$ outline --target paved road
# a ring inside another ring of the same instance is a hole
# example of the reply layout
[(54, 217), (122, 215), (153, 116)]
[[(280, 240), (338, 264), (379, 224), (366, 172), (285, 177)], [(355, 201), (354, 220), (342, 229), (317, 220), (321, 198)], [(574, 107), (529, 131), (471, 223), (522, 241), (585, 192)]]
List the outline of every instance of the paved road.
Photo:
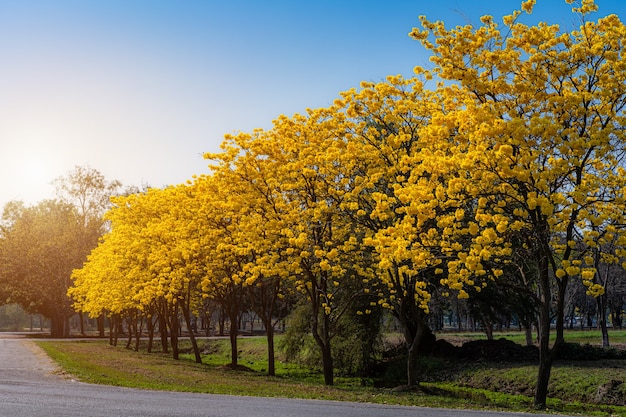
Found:
[(243, 397), (139, 390), (87, 384), (75, 381), (61, 373), (59, 369), (32, 340), (15, 337), (0, 336), (0, 416), (21, 417), (45, 416), (49, 417), (94, 416), (183, 417), (187, 416), (226, 417), (327, 417), (335, 416), (348, 417), (512, 417), (528, 416), (542, 417), (536, 414), (490, 413), (484, 412), (434, 409), (415, 407), (403, 407), (340, 402)]

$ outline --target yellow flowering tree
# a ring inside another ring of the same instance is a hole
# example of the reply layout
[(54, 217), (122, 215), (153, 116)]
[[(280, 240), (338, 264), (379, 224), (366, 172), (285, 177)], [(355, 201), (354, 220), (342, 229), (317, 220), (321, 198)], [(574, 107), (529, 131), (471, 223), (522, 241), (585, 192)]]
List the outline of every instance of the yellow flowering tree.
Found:
[[(287, 260), (283, 253), (286, 247), (286, 239), (280, 233), (284, 226), (280, 199), (270, 184), (268, 167), (275, 163), (263, 156), (256, 142), (264, 133), (259, 129), (252, 134), (241, 133), (235, 137), (229, 136), (223, 145), (225, 152), (213, 155), (207, 153), (206, 158), (219, 161), (213, 168), (212, 182), (216, 183), (219, 177), (219, 185), (214, 185), (212, 192), (208, 187), (204, 192), (218, 200), (217, 206), (207, 198), (206, 209), (210, 211), (225, 204), (237, 210), (236, 214), (228, 215), (221, 209), (222, 217), (236, 218), (236, 227), (231, 227), (227, 238), (238, 251), (238, 269), (237, 277), (245, 287), (246, 306), (255, 312), (263, 323), (267, 339), (268, 365), (268, 375), (275, 375), (275, 360), (274, 329), (278, 321), (284, 318), (289, 307), (294, 303), (293, 288), (289, 279), (290, 275)], [(201, 178), (204, 182), (209, 179)]]
[(203, 254), (201, 261), (203, 274), (199, 284), (203, 297), (207, 297), (219, 304), (227, 315), (230, 321), (231, 367), (236, 368), (238, 364), (237, 338), (239, 331), (239, 320), (241, 315), (247, 308), (246, 300), (247, 284), (243, 277), (243, 266), (250, 261), (249, 245), (240, 238), (241, 228), (245, 226), (245, 207), (237, 200), (231, 197), (231, 187), (237, 186), (216, 175), (207, 175), (196, 178), (192, 186), (197, 200), (197, 209), (194, 215), (195, 226), (198, 230), (200, 247)]
[[(624, 192), (626, 178), (623, 166), (624, 144), (624, 106), (626, 102), (626, 69), (622, 50), (626, 37), (626, 28), (614, 14), (591, 22), (588, 17), (598, 9), (592, 0), (584, 0), (572, 10), (581, 23), (578, 28), (566, 31), (557, 26), (544, 23), (528, 26), (520, 22), (524, 12), (531, 13), (535, 1), (522, 2), (523, 9), (503, 18), (499, 24), (490, 16), (483, 16), (479, 27), (465, 26), (449, 29), (442, 23), (421, 19), (422, 28), (410, 34), (432, 52), (433, 72), (439, 77), (458, 87), (467, 95), (464, 124), (460, 126), (456, 134), (468, 142), (466, 168), (471, 169), (473, 181), (464, 190), (479, 201), (475, 218), (502, 225), (490, 239), (515, 233), (535, 261), (539, 288), (540, 361), (535, 398), (536, 407), (545, 408), (548, 383), (553, 360), (563, 342), (563, 308), (568, 281), (578, 276), (587, 286), (590, 294), (600, 295), (604, 289), (591, 279), (596, 272), (595, 266), (580, 259), (581, 245), (593, 248), (598, 247), (592, 227), (624, 222)], [(549, 345), (551, 299), (556, 298), (556, 341), (553, 347)], [(621, 245), (625, 242), (620, 230), (615, 230)], [(445, 93), (450, 87), (441, 86), (439, 90)], [(558, 289), (553, 295), (552, 284)]]
[(242, 134), (228, 137), (224, 145), (225, 153), (209, 157), (220, 159), (223, 169), (230, 170), (246, 180), (251, 211), (262, 213), (250, 241), (254, 251), (260, 255), (247, 271), (250, 281), (263, 277), (279, 277), (291, 280), (296, 288), (305, 298), (312, 311), (311, 331), (321, 353), (325, 383), (333, 384), (333, 361), (331, 343), (337, 330), (336, 325), (354, 298), (361, 292), (346, 294), (349, 286), (343, 284), (362, 281), (357, 235), (354, 226), (343, 213), (341, 207), (350, 179), (349, 160), (341, 114), (334, 114), (334, 108), (309, 110), (308, 115), (281, 116), (268, 131), (258, 130), (250, 134)]
[(346, 91), (336, 103), (350, 121), (347, 150), (352, 176), (342, 208), (363, 233), (363, 243), (375, 250), (377, 270), (376, 276), (382, 287), (378, 303), (388, 308), (399, 321), (403, 329), (407, 348), (407, 379), (409, 385), (418, 385), (417, 358), (420, 352), (427, 352), (435, 339), (426, 322), (432, 294), (451, 292), (462, 299), (468, 297), (467, 286), (482, 288), (480, 281), (502, 271), (492, 270), (481, 262), (488, 256), (495, 258), (505, 250), (501, 242), (489, 241), (483, 236), (483, 246), (471, 245), (471, 230), (478, 225), (469, 220), (473, 214), (472, 201), (462, 192), (469, 177), (458, 169), (465, 156), (465, 150), (454, 136), (460, 122), (453, 117), (458, 114), (462, 102), (452, 89), (445, 94), (427, 89), (424, 84), (431, 76), (424, 71), (419, 78), (404, 79), (398, 76), (390, 76), (385, 83), (362, 83), (362, 89)]

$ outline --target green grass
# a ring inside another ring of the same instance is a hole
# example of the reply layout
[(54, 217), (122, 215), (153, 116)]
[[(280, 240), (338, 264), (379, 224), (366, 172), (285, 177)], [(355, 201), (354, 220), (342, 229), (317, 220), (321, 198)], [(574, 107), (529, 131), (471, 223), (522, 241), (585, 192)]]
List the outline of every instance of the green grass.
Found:
[[(564, 333), (566, 341), (572, 343), (588, 344), (598, 346), (602, 346), (602, 338), (600, 330), (575, 330), (566, 330)], [(486, 340), (486, 334), (478, 332), (462, 333), (444, 333), (438, 334), (438, 338), (446, 339), (450, 337), (459, 342), (464, 342), (474, 340)], [(502, 332), (494, 332), (494, 338), (505, 338), (514, 342), (522, 345), (526, 343), (524, 332), (512, 331), (504, 331)], [(611, 330), (609, 332), (609, 341), (611, 345), (618, 346), (626, 349), (626, 330)], [(553, 330), (550, 335), (553, 342), (556, 335)]]
[[(267, 367), (265, 338), (260, 337), (239, 339), (239, 364), (247, 367), (250, 371), (233, 371), (224, 366), (230, 362), (230, 348), (228, 340), (201, 341), (203, 364), (194, 364), (192, 355), (185, 352), (177, 362), (167, 354), (138, 352), (108, 345), (105, 341), (46, 341), (37, 343), (71, 376), (85, 382), (147, 389), (272, 397), (322, 399), (436, 407), (491, 409), (514, 411), (530, 411), (532, 407), (532, 390), (537, 369), (533, 364), (494, 364), (478, 362), (468, 363), (429, 358), (423, 364), (429, 374), (428, 382), (421, 383), (422, 390), (406, 392), (373, 387), (374, 380), (351, 377), (337, 377), (333, 387), (324, 386), (322, 374), (315, 370), (285, 362), (281, 354), (277, 354), (276, 377), (265, 376)], [(626, 416), (626, 407), (589, 404), (598, 387), (611, 379), (626, 380), (626, 361), (586, 361), (558, 363), (554, 366), (550, 388), (549, 410), (556, 413), (577, 414), (592, 416)], [(614, 338), (626, 341), (626, 330)], [(476, 335), (453, 335), (458, 338), (468, 337), (475, 340)], [(579, 341), (585, 335), (576, 335)]]
[[(595, 346), (602, 346), (602, 333), (598, 330), (574, 330), (565, 330), (565, 337), (566, 341), (572, 343), (589, 344)], [(483, 333), (479, 332), (453, 333), (443, 332), (436, 336), (441, 339), (452, 338), (456, 343), (467, 342), (474, 340), (484, 340), (488, 337)], [(505, 331), (501, 332), (494, 332), (494, 338), (498, 339), (502, 337), (522, 345), (526, 343), (526, 338), (523, 332), (513, 331)], [(626, 330), (611, 330), (609, 332), (609, 341), (612, 346), (618, 346), (622, 348), (626, 348)], [(553, 342), (556, 335), (554, 329), (550, 335)]]

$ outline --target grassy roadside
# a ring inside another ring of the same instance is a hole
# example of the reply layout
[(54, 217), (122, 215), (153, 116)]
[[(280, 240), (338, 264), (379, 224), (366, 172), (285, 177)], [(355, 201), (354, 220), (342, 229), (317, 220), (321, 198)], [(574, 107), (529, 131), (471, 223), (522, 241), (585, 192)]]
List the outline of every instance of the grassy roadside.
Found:
[[(267, 377), (264, 373), (266, 368), (264, 338), (247, 338), (240, 341), (240, 364), (247, 366), (250, 371), (232, 371), (223, 366), (229, 362), (227, 340), (209, 341), (204, 347), (203, 364), (196, 364), (185, 354), (179, 362), (162, 353), (149, 354), (110, 346), (104, 341), (44, 341), (38, 343), (67, 373), (84, 382), (148, 389), (256, 396), (319, 399), (440, 407), (486, 409), (529, 412), (532, 408), (532, 398), (523, 388), (531, 383), (536, 371), (534, 366), (471, 364), (458, 370), (458, 365), (435, 361), (427, 365), (436, 371), (447, 374), (448, 378), (431, 378), (439, 382), (424, 383), (420, 392), (405, 392), (372, 387), (371, 381), (358, 378), (337, 378), (335, 387), (324, 386), (322, 376), (316, 371), (278, 361), (276, 377)], [(626, 377), (626, 364), (620, 361), (613, 363), (558, 364), (554, 371), (553, 378), (554, 392), (559, 394), (549, 402), (550, 412), (591, 416), (626, 416), (626, 407), (586, 404), (577, 399), (573, 392), (594, 391), (594, 385), (607, 378)]]

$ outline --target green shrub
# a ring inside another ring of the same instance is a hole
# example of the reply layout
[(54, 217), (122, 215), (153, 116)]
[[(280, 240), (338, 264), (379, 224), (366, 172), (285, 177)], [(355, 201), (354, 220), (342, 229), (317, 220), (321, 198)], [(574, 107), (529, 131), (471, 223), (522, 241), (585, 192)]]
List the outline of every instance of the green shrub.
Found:
[[(368, 315), (359, 314), (359, 303), (354, 303), (344, 314), (336, 325), (334, 336), (331, 343), (333, 362), (336, 372), (342, 374), (364, 376), (371, 375), (381, 351), (381, 322), (382, 310), (374, 310)], [(320, 369), (322, 366), (321, 353), (318, 346), (310, 333), (310, 326), (312, 315), (310, 305), (299, 305), (287, 319), (287, 327), (285, 335), (280, 346), (288, 361)]]

